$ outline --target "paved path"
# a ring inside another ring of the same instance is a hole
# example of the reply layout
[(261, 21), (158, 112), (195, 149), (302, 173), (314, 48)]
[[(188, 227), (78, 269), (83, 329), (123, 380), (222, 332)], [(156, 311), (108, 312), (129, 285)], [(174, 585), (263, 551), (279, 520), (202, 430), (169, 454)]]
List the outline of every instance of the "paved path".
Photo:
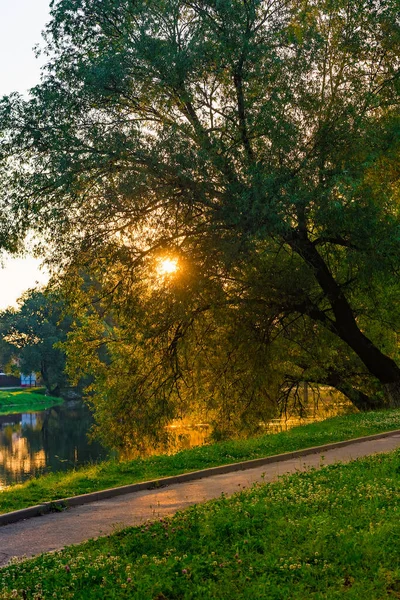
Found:
[(400, 447), (400, 434), (372, 441), (360, 442), (350, 446), (328, 450), (320, 454), (316, 453), (301, 457), (242, 471), (212, 476), (194, 481), (172, 485), (161, 489), (145, 490), (72, 508), (60, 513), (51, 513), (0, 527), (0, 566), (6, 565), (11, 557), (31, 556), (58, 549), (115, 531), (116, 529), (130, 525), (138, 525), (147, 520), (172, 514), (194, 504), (218, 497), (223, 493), (229, 495), (256, 482), (276, 480), (279, 475), (337, 462), (345, 462), (379, 452), (387, 452)]

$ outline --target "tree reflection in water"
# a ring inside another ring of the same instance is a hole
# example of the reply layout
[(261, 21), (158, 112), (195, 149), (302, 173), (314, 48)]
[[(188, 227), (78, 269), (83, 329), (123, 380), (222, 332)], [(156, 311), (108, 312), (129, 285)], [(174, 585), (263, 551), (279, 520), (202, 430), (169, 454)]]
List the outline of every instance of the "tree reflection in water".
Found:
[(110, 454), (97, 442), (89, 442), (87, 434), (93, 421), (89, 409), (81, 402), (73, 401), (39, 412), (0, 416), (0, 488), (13, 483), (21, 482), (45, 472), (67, 470), (80, 465), (101, 460)]
[[(79, 401), (73, 400), (40, 412), (20, 414), (0, 415), (0, 489), (10, 484), (24, 481), (42, 473), (69, 470), (76, 466), (99, 461), (109, 457), (110, 453), (97, 442), (89, 442), (87, 434), (93, 422), (92, 416), (86, 405)], [(196, 423), (189, 419), (174, 422), (169, 426), (170, 440), (167, 445), (160, 445), (154, 448), (144, 448), (125, 457), (130, 458), (166, 453), (170, 454), (182, 449), (204, 444), (212, 440), (212, 427), (207, 423)], [(273, 433), (287, 430), (294, 426), (324, 419), (348, 412), (351, 407), (348, 402), (339, 401), (335, 398), (326, 397), (316, 404), (314, 399), (307, 411), (308, 417), (303, 419), (290, 414), (287, 418), (272, 419), (269, 423), (265, 423), (260, 432)]]

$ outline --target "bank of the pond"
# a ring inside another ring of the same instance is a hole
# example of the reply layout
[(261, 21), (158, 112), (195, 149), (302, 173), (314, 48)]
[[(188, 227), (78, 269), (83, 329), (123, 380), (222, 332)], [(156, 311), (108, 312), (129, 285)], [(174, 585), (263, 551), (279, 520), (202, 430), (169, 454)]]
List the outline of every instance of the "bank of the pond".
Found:
[(215, 466), (259, 458), (367, 435), (394, 430), (400, 428), (400, 409), (353, 414), (329, 419), (323, 421), (294, 428), (289, 431), (242, 440), (217, 443), (181, 451), (173, 455), (162, 455), (122, 462), (110, 461), (69, 471), (45, 475), (19, 485), (12, 486), (0, 492), (0, 514), (16, 510), (44, 502), (142, 481), (165, 477)]
[(398, 597), (400, 586), (399, 552), (400, 520), (400, 450), (386, 455), (377, 455), (344, 465), (340, 464), (283, 478), (276, 483), (258, 485), (235, 495), (195, 506), (168, 519), (162, 519), (146, 526), (126, 529), (115, 534), (2, 569), (0, 575), (1, 600), (44, 598), (82, 599), (127, 598), (140, 600), (253, 598), (287, 600), (350, 598), (354, 600), (381, 600)]
[(31, 388), (27, 389), (16, 389), (4, 390), (0, 389), (0, 415), (5, 415), (13, 412), (18, 413), (25, 413), (39, 411), (60, 404), (62, 404), (63, 400), (57, 397), (46, 395), (44, 388)]

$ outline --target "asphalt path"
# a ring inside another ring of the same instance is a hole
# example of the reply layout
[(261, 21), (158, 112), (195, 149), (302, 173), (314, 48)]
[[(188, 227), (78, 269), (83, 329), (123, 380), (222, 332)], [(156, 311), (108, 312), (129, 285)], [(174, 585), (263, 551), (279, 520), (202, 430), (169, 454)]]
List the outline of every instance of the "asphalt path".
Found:
[(31, 557), (42, 553), (61, 549), (66, 546), (109, 534), (123, 527), (139, 525), (148, 520), (170, 515), (189, 506), (219, 497), (222, 493), (230, 495), (257, 482), (270, 482), (275, 480), (281, 475), (305, 470), (339, 462), (346, 462), (373, 454), (392, 451), (400, 447), (400, 433), (386, 438), (358, 442), (352, 445), (336, 448), (254, 468), (230, 473), (209, 476), (198, 480), (175, 484), (158, 489), (144, 490), (71, 508), (63, 512), (50, 513), (0, 527), (0, 566), (5, 566), (12, 557)]

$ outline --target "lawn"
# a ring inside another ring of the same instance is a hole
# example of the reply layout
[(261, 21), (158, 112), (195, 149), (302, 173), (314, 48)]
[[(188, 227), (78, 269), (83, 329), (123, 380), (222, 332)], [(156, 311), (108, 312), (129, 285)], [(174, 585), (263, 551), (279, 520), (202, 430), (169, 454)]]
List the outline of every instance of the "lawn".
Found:
[(135, 528), (129, 528), (106, 537), (8, 567), (0, 572), (0, 599), (83, 599), (181, 600), (242, 599), (297, 600), (314, 599), (382, 600), (400, 598), (400, 450), (386, 455), (378, 455), (343, 465), (338, 464), (307, 472), (284, 477), (276, 483), (258, 485), (228, 498), (224, 497), (186, 510), (168, 519), (163, 519)]
[(99, 464), (82, 467), (72, 471), (44, 475), (24, 483), (15, 485), (0, 492), (0, 513), (4, 513), (40, 503), (117, 486), (169, 476), (214, 466), (248, 460), (352, 438), (396, 429), (400, 429), (400, 409), (364, 413), (359, 413), (333, 418), (320, 422), (297, 427), (286, 432), (261, 436), (248, 439), (217, 443), (181, 451), (173, 455), (163, 455), (121, 462), (110, 460)]
[(62, 399), (52, 396), (45, 395), (45, 388), (16, 388), (14, 389), (0, 390), (0, 415), (9, 414), (13, 412), (17, 413), (22, 412), (33, 412), (42, 410), (63, 402)]

